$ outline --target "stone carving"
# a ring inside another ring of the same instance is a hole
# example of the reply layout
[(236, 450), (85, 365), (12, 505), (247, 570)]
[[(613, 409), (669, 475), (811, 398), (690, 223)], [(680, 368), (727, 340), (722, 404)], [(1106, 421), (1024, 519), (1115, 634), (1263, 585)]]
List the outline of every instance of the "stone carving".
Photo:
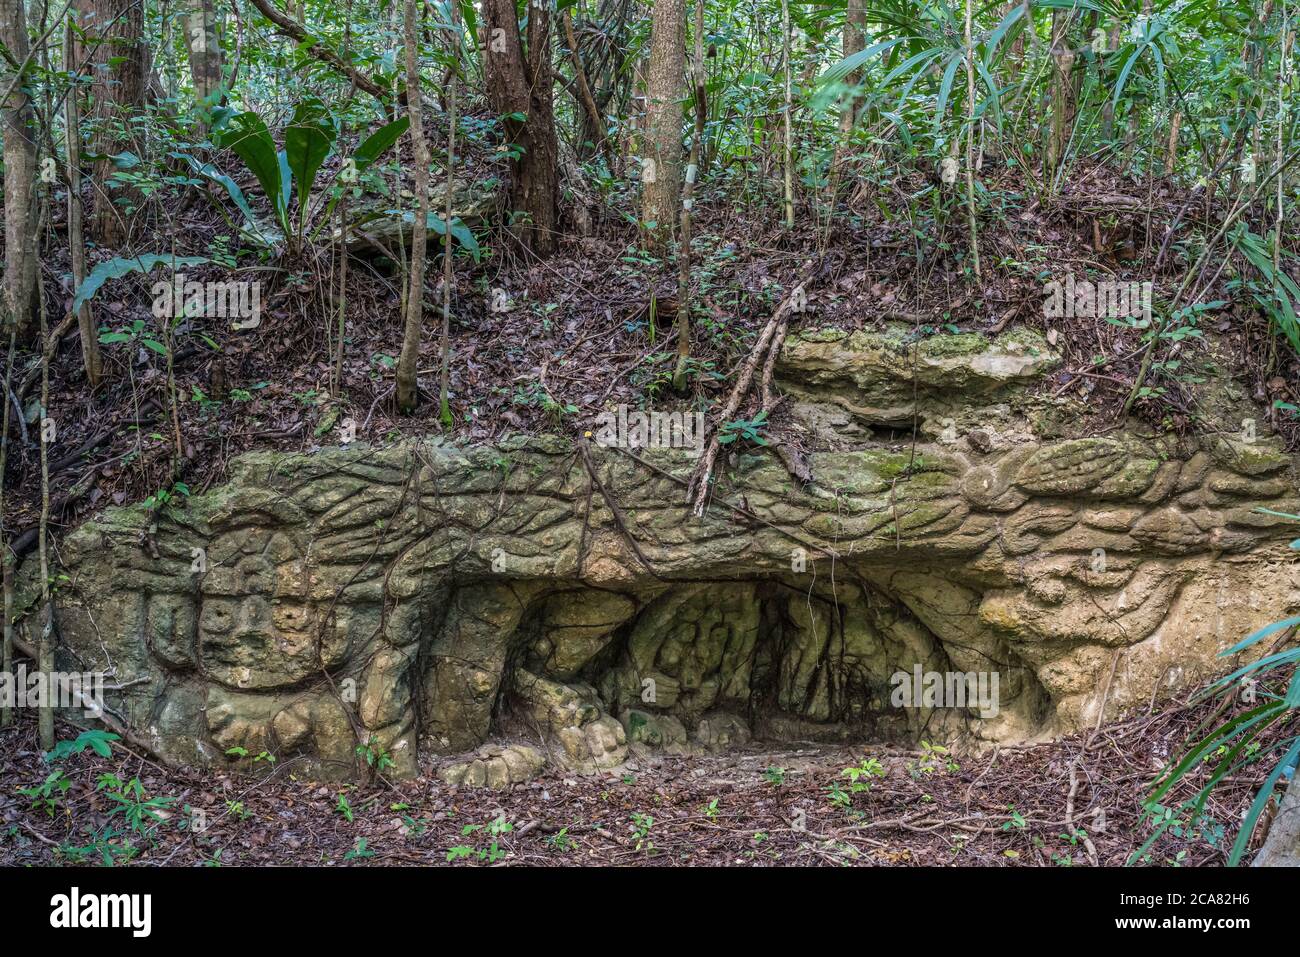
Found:
[(538, 749), (523, 745), (515, 744), (503, 747), (489, 746), (480, 749), (471, 760), (450, 765), (441, 771), (440, 776), (445, 783), (455, 786), (502, 789), (528, 781), (546, 764), (546, 758)]
[[(265, 749), (326, 778), (364, 774), (359, 744), (391, 757), (390, 774), (414, 774), (420, 753), (462, 754), (498, 734), (529, 743), (476, 755), (444, 772), (455, 784), (506, 786), (528, 779), (542, 755), (577, 774), (617, 767), (632, 747), (734, 747), (753, 735), (788, 739), (880, 737), (1023, 741), (1080, 728), (1167, 689), (1193, 684), (1221, 665), (1214, 656), (1251, 628), (1300, 611), (1300, 575), (1285, 546), (1298, 532), (1286, 519), (1257, 510), (1300, 511), (1293, 460), (1264, 439), (1143, 437), (1118, 431), (1099, 438), (1053, 437), (1025, 383), (1056, 361), (1045, 344), (1024, 334), (983, 348), (932, 345), (928, 360), (912, 365), (893, 331), (874, 344), (859, 335), (791, 340), (778, 374), (798, 399), (794, 421), (811, 446), (833, 420), (857, 423), (840, 434), (868, 436), (808, 456), (815, 483), (803, 488), (771, 454), (736, 454), (726, 461), (710, 515), (691, 521), (681, 484), (695, 462), (685, 452), (637, 453), (655, 469), (616, 449), (591, 449), (595, 483), (578, 448), (558, 438), (521, 439), (488, 449), (423, 440), (385, 448), (326, 449), (311, 455), (253, 453), (236, 460), (227, 483), (151, 520), (142, 508), (109, 508), (64, 539), (55, 615), (60, 656), (79, 670), (112, 667), (122, 688), (109, 708), (171, 760), (219, 767)], [(995, 714), (960, 705), (897, 707), (891, 701), (893, 675), (913, 672), (997, 672), (1000, 699)], [(922, 428), (915, 446), (871, 433), (901, 416)], [(36, 592), (31, 562), (19, 582), (28, 597)]]

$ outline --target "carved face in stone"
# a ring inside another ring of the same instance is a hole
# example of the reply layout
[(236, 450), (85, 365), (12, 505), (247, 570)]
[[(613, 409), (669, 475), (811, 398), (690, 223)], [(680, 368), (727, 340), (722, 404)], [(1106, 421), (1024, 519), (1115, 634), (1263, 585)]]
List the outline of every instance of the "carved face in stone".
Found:
[(199, 646), (205, 670), (219, 681), (237, 688), (269, 688), (293, 683), (320, 669), (317, 652), (319, 614), (308, 598), (307, 564), (292, 537), (273, 528), (241, 527), (216, 535), (208, 549), (208, 570), (202, 581), (199, 623)]

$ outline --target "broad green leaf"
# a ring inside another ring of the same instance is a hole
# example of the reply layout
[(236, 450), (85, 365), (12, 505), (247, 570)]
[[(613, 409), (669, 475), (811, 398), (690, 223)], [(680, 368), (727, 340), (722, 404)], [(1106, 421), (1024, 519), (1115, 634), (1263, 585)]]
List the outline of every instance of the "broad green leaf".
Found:
[(282, 195), (282, 169), (273, 140), (265, 123), (255, 112), (247, 111), (233, 115), (216, 138), (217, 146), (234, 151), (255, 176), (270, 202), (275, 206), (283, 228), (287, 228), (284, 218), (285, 210)]
[(890, 40), (876, 43), (843, 59), (832, 65), (819, 77), (818, 83), (824, 85), (840, 82), (868, 62), (871, 58), (891, 49), (909, 38), (897, 38)]
[(317, 172), (332, 148), (337, 135), (337, 130), (333, 119), (319, 98), (308, 95), (297, 104), (290, 122), (284, 132), (285, 158), (296, 186), (300, 216), (307, 206)]
[[(476, 262), (480, 259), (480, 249), (472, 232), (459, 218), (452, 220), (451, 231), (452, 238), (473, 257)], [(444, 235), (446, 231), (445, 221), (439, 216), (433, 213), (429, 213), (426, 220), (427, 228), (440, 235)]]
[(266, 229), (259, 221), (239, 186), (228, 176), (222, 173), (215, 167), (188, 154), (173, 152), (170, 156), (186, 161), (197, 174), (222, 186), (244, 216), (247, 223), (255, 237), (266, 245), (273, 245), (275, 237), (267, 234)]
[(478, 23), (476, 7), (473, 0), (460, 0), (462, 19), (471, 46), (478, 47)]
[(196, 266), (211, 262), (207, 257), (175, 257), (168, 254), (148, 254), (130, 258), (115, 258), (99, 264), (93, 269), (78, 288), (70, 311), (75, 315), (82, 306), (93, 298), (106, 281), (111, 279), (120, 278), (132, 273), (147, 273), (160, 264), (174, 265), (175, 267)]
[[(453, 220), (451, 231), (452, 238), (478, 262), (481, 251), (472, 232), (459, 218)], [(445, 221), (438, 214), (431, 212), (426, 215), (426, 228), (440, 236), (444, 235), (446, 231)], [(410, 223), (415, 222), (415, 214), (411, 211), (388, 210), (387, 214), (391, 216), (400, 216), (403, 222)], [(372, 219), (377, 217), (368, 217)]]
[(409, 128), (409, 117), (404, 116), (385, 125), (366, 138), (357, 148), (352, 157), (358, 173), (363, 171), (387, 151)]
[(946, 113), (947, 102), (949, 98), (957, 69), (963, 64), (964, 57), (958, 52), (950, 55), (950, 61), (943, 74), (935, 109), (934, 127), (936, 136), (940, 132)]
[(292, 193), (293, 180), (292, 171), (288, 163), (287, 154), (283, 149), (277, 153), (277, 160), (280, 173), (280, 194), (275, 198), (280, 216), (286, 216)]

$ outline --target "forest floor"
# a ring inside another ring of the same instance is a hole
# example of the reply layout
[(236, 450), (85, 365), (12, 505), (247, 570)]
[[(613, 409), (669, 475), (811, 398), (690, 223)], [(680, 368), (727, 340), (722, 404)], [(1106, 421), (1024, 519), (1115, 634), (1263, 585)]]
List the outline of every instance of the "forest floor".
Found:
[[(0, 736), (0, 865), (101, 864), (170, 865), (488, 865), (868, 865), (1121, 866), (1152, 833), (1138, 815), (1153, 780), (1201, 722), (1215, 715), (1218, 699), (1192, 705), (1171, 701), (1059, 741), (964, 756), (875, 746), (779, 745), (698, 756), (640, 754), (615, 771), (584, 778), (549, 770), (508, 792), (449, 788), (437, 778), (438, 759), (426, 760), (416, 780), (355, 785), (324, 784), (298, 778), (291, 758), (258, 778), (168, 769), (115, 743), (111, 759), (87, 752), (50, 763), (41, 759), (30, 715)], [(1197, 828), (1179, 825), (1167, 830), (1136, 863), (1167, 866), (1222, 866), (1240, 821), (1268, 769), (1259, 761), (1221, 783)], [(854, 792), (844, 769), (858, 765), (873, 757), (885, 768), (867, 790)], [(1209, 764), (1193, 770), (1165, 804), (1178, 808), (1208, 775)], [(38, 788), (61, 769), (49, 806), (19, 789)], [(146, 814), (132, 828), (133, 809), (156, 798), (156, 823)], [(1259, 848), (1272, 815), (1266, 812), (1249, 847)], [(72, 739), (78, 729), (64, 726), (59, 737)], [(201, 810), (202, 829), (188, 825)]]
[[(1017, 170), (998, 168), (991, 157), (984, 171), (996, 213), (980, 234), (985, 279), (974, 284), (961, 272), (965, 224), (935, 212), (937, 183), (919, 172), (849, 189), (833, 221), (807, 213), (793, 231), (772, 220), (771, 182), (728, 183), (704, 191), (696, 209), (693, 395), (675, 398), (667, 387), (675, 355), (671, 326), (676, 307), (676, 264), (642, 252), (635, 227), (617, 216), (618, 197), (594, 205), (590, 235), (568, 237), (551, 260), (530, 260), (502, 236), (481, 265), (458, 256), (452, 301), (450, 384), (453, 438), (486, 443), (513, 432), (577, 434), (607, 407), (686, 404), (705, 409), (729, 390), (731, 375), (775, 305), (808, 269), (809, 308), (797, 325), (876, 328), (891, 320), (909, 323), (917, 338), (943, 331), (985, 331), (1026, 324), (1048, 334), (1066, 361), (1041, 387), (1057, 401), (1074, 402), (1080, 435), (1112, 427), (1141, 360), (1142, 330), (1090, 318), (1051, 323), (1043, 318), (1043, 281), (1064, 271), (1155, 283), (1157, 299), (1171, 296), (1188, 261), (1180, 239), (1190, 228), (1212, 222), (1218, 212), (1160, 180), (1136, 183), (1098, 165), (1074, 175), (1051, 200), (1037, 200)], [(181, 492), (198, 493), (223, 480), (231, 457), (251, 449), (309, 450), (339, 442), (338, 425), (351, 418), (357, 441), (375, 443), (442, 431), (436, 413), (440, 280), (431, 275), (420, 364), (424, 406), (415, 416), (399, 416), (393, 402), (394, 363), (401, 335), (399, 277), (380, 262), (354, 259), (348, 269), (342, 388), (330, 393), (331, 330), (337, 323), (336, 261), (322, 248), (295, 262), (193, 267), (186, 279), (260, 280), (263, 316), (256, 330), (233, 330), (229, 321), (198, 320), (177, 329), (171, 390), (163, 357), (139, 341), (154, 326), (149, 288), (159, 275), (112, 280), (93, 304), (99, 327), (121, 332), (143, 323), (134, 341), (104, 346), (106, 383), (92, 392), (83, 374), (65, 262), (51, 256), (42, 265), (52, 325), (63, 329), (51, 361), (49, 414), (59, 427), (50, 462), (51, 528), (56, 536), (107, 504), (131, 504), (181, 482)], [(1283, 359), (1260, 363), (1268, 331), (1261, 318), (1244, 313), (1201, 317), (1216, 346), (1190, 345), (1186, 371), (1203, 362), (1211, 376), (1235, 375), (1257, 400), (1299, 401), (1300, 370)], [(35, 542), (40, 504), (40, 460), (34, 425), (25, 425), (11, 448), (5, 511), (20, 556)], [(215, 207), (190, 201), (146, 239), (182, 255), (209, 254), (227, 244), (230, 230)], [(1158, 431), (1217, 430), (1215, 409), (1198, 408), (1195, 388), (1167, 381), (1165, 401), (1140, 401), (1134, 410)], [(35, 354), (18, 357), (12, 401), (30, 412), (41, 393)], [(488, 309), (496, 289), (505, 292), (507, 312)], [(499, 170), (471, 165), (469, 175), (487, 179)], [(1274, 422), (1294, 444), (1295, 423)], [(116, 252), (92, 249), (91, 266)]]

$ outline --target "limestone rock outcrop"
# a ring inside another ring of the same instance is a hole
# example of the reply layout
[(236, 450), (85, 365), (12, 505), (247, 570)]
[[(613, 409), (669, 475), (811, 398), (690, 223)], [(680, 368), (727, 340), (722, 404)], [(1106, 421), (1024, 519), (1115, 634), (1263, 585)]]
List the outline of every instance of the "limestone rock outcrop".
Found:
[[(692, 520), (681, 485), (695, 463), (688, 451), (591, 449), (589, 458), (563, 438), (523, 438), (486, 449), (425, 440), (297, 455), (261, 452), (239, 457), (224, 484), (153, 516), (140, 507), (108, 508), (63, 539), (54, 613), (61, 665), (114, 674), (108, 709), (176, 761), (223, 767), (237, 750), (296, 757), (323, 777), (359, 775), (358, 744), (389, 755), (392, 774), (414, 774), (419, 754), (473, 752), (500, 731), (540, 747), (477, 753), (446, 772), (456, 784), (508, 786), (529, 778), (540, 755), (577, 774), (618, 767), (631, 747), (720, 748), (758, 737), (814, 738), (877, 737), (1022, 741), (1077, 729), (1164, 690), (1194, 684), (1223, 664), (1215, 656), (1254, 627), (1300, 611), (1300, 572), (1286, 546), (1298, 530), (1282, 513), (1300, 511), (1294, 460), (1265, 438), (1038, 435), (1035, 403), (1023, 386), (1055, 362), (1046, 344), (1022, 334), (999, 343), (934, 345), (916, 361), (857, 334), (792, 340), (778, 370), (809, 446), (838, 420), (837, 443), (808, 457), (813, 483), (804, 487), (776, 457), (757, 449), (725, 456), (710, 514)], [(897, 674), (996, 674), (997, 702), (895, 701)], [(923, 425), (918, 441), (896, 442), (871, 430), (914, 418)], [(19, 586), (33, 595), (36, 571), (27, 563)]]

